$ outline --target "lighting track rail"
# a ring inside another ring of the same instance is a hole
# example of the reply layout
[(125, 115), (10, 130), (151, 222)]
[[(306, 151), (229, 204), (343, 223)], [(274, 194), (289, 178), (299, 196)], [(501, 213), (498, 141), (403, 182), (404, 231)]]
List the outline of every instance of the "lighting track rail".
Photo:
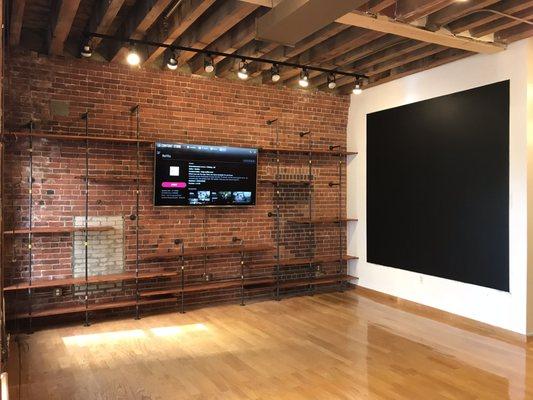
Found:
[(322, 68), (322, 67), (306, 65), (284, 61), (279, 61), (266, 58), (241, 55), (237, 53), (228, 53), (185, 46), (148, 41), (144, 40), (123, 38), (92, 32), (85, 32), (84, 35), (87, 41), (92, 38), (97, 38), (121, 42), (127, 45), (141, 45), (166, 48), (173, 52), (180, 51), (185, 51), (194, 52), (200, 54), (204, 54), (208, 57), (217, 56), (226, 57), (240, 60), (244, 62), (250, 61), (273, 65), (274, 66), (282, 66), (302, 69), (302, 71), (315, 71), (329, 74), (346, 76), (355, 78), (356, 80), (367, 79), (369, 77), (363, 74), (335, 69)]

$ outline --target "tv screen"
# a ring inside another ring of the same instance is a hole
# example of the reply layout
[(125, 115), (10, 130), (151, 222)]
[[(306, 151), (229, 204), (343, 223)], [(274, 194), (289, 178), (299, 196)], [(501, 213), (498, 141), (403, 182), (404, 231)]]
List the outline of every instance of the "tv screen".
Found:
[(256, 182), (258, 149), (250, 148), (157, 142), (155, 148), (154, 206), (248, 206), (255, 205), (256, 199)]

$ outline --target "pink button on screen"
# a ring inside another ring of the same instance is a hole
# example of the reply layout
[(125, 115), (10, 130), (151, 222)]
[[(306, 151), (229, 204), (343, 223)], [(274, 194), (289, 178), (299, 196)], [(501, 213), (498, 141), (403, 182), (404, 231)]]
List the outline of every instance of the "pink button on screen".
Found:
[(179, 188), (181, 189), (186, 187), (186, 182), (162, 182), (162, 187), (165, 188)]

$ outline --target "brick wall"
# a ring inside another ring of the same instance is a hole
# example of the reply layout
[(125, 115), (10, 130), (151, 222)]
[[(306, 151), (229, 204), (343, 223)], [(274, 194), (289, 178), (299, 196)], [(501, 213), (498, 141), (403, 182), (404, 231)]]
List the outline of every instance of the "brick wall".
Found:
[[(191, 77), (168, 71), (144, 70), (86, 60), (56, 58), (21, 52), (12, 54), (7, 66), (6, 125), (13, 132), (32, 118), (38, 129), (57, 133), (84, 134), (83, 121), (78, 117), (87, 110), (89, 114), (89, 134), (134, 137), (136, 120), (129, 111), (132, 106), (140, 104), (141, 138), (183, 142), (257, 147), (274, 145), (277, 129), (283, 147), (307, 148), (310, 139), (313, 148), (323, 149), (332, 144), (345, 146), (349, 98), (320, 93), (195, 76)], [(275, 188), (267, 184), (258, 185), (257, 207), (236, 209), (153, 208), (151, 184), (149, 179), (141, 184), (140, 230), (141, 256), (159, 250), (175, 248), (174, 239), (183, 238), (187, 247), (229, 245), (233, 236), (243, 238), (247, 244), (275, 243), (275, 222), (267, 213), (275, 208)], [(83, 142), (64, 142), (36, 139), (34, 143), (33, 222), (35, 226), (71, 226), (74, 219), (84, 215), (84, 154)], [(135, 222), (128, 217), (135, 212), (135, 191), (130, 181), (90, 183), (89, 203), (90, 217), (124, 217), (125, 271), (135, 268)], [(28, 226), (28, 140), (20, 138), (7, 146), (5, 180), (8, 188), (4, 216), (7, 228)], [(338, 227), (326, 226), (312, 228), (281, 222), (282, 256), (334, 255), (339, 251)], [(34, 237), (34, 279), (72, 276), (73, 266), (72, 254), (73, 238), (65, 234)], [(313, 168), (313, 216), (337, 216), (339, 190), (328, 186), (329, 181), (338, 181), (338, 159), (331, 156), (315, 157)], [(90, 147), (89, 173), (135, 173), (135, 145), (94, 143)], [(26, 237), (17, 237), (6, 244), (6, 283), (10, 284), (28, 278)], [(307, 187), (281, 187), (280, 192), (280, 210), (284, 219), (307, 216), (309, 195)], [(239, 275), (238, 256), (210, 258), (207, 264), (215, 279)], [(281, 155), (281, 178), (306, 177), (308, 164), (305, 156)], [(78, 303), (76, 292), (64, 291), (62, 297), (53, 297), (50, 290), (43, 289), (36, 293), (37, 308), (57, 303)], [(275, 177), (275, 155), (261, 153), (259, 163), (259, 178)], [(141, 177), (150, 178), (153, 172), (153, 148), (141, 147)], [(203, 259), (187, 261), (187, 279), (191, 281), (200, 278), (204, 268)], [(103, 300), (125, 298), (133, 294), (131, 285), (125, 284), (120, 291), (114, 291)], [(142, 263), (141, 269), (175, 267), (175, 263)], [(169, 285), (166, 280), (142, 283), (148, 287)], [(17, 308), (16, 295), (7, 299), (11, 311)], [(266, 126), (266, 119), (278, 118), (278, 125)], [(297, 132), (311, 129), (310, 137), (301, 138)], [(272, 258), (272, 253), (254, 255), (254, 259)], [(215, 294), (209, 294), (202, 301), (214, 299)], [(232, 295), (229, 291), (216, 299)], [(344, 205), (345, 185), (341, 193)], [(103, 297), (98, 291), (91, 297)]]

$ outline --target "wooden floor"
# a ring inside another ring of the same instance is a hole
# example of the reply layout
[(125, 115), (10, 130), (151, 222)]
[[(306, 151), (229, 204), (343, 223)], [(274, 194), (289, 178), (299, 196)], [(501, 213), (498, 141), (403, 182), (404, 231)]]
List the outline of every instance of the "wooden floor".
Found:
[[(533, 346), (494, 339), (481, 330), (460, 328), (387, 305), (353, 291), (256, 303), (241, 307), (237, 305), (220, 306), (191, 311), (183, 315), (172, 313), (146, 317), (138, 321), (131, 319), (95, 323), (92, 327), (74, 326), (40, 331), (23, 338), (29, 348), (22, 352), (22, 381), (20, 399), (108, 400), (123, 399), (288, 399), (292, 400), (335, 399), (498, 399), (533, 399)], [(17, 358), (13, 351), (9, 368), (11, 399), (18, 399)]]

